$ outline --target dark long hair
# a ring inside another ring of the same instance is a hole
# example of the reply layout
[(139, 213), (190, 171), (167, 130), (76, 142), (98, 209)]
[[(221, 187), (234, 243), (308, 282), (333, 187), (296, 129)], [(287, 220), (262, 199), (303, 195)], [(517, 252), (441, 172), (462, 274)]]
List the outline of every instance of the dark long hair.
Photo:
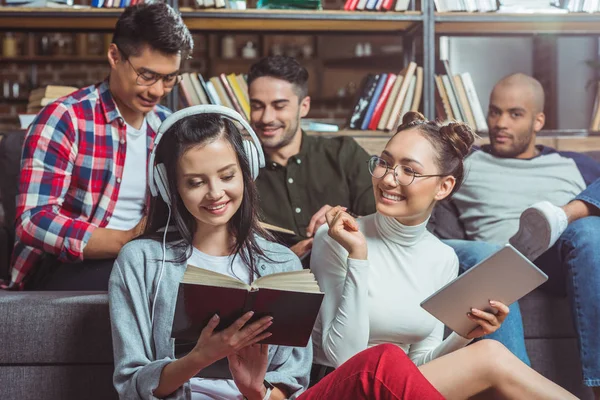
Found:
[[(177, 228), (166, 233), (169, 245), (181, 249), (181, 255), (173, 262), (183, 262), (191, 256), (193, 249), (193, 237), (196, 231), (196, 220), (186, 208), (177, 189), (177, 169), (180, 158), (190, 148), (204, 145), (220, 139), (226, 139), (235, 150), (242, 174), (244, 186), (243, 197), (240, 207), (228, 223), (228, 230), (235, 239), (235, 244), (230, 253), (234, 258), (239, 255), (254, 276), (260, 275), (255, 265), (257, 256), (269, 260), (257, 242), (257, 236), (270, 238), (269, 234), (260, 226), (257, 215), (258, 198), (255, 184), (251, 176), (248, 158), (244, 150), (242, 136), (232, 121), (218, 114), (200, 114), (187, 117), (177, 122), (166, 131), (160, 141), (156, 150), (156, 163), (162, 163), (166, 166), (168, 186), (167, 190), (170, 196), (172, 216), (170, 226)], [(167, 224), (168, 208), (161, 196), (151, 198), (149, 209), (149, 216), (143, 237), (153, 239), (162, 242), (164, 233), (160, 231)]]

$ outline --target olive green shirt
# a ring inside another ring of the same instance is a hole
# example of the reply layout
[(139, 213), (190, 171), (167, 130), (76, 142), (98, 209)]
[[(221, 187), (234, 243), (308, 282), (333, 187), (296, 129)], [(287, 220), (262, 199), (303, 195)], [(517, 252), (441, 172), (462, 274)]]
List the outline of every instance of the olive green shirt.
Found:
[(290, 246), (306, 238), (306, 230), (313, 215), (325, 205), (335, 206), (339, 205), (347, 207), (350, 212), (359, 215), (367, 215), (375, 212), (375, 204), (371, 180), (367, 164), (370, 155), (351, 137), (326, 138), (314, 136), (308, 136), (303, 131), (300, 152), (289, 159), (286, 167), (267, 159), (265, 168), (261, 170), (256, 182), (258, 190), (262, 221), (296, 232), (294, 237), (279, 237), (284, 242)]

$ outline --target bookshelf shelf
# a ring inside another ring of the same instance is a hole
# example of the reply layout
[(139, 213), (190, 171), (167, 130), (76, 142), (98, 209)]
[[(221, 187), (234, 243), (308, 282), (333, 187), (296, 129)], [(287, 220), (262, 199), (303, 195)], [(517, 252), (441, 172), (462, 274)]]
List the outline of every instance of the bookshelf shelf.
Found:
[(274, 31), (297, 32), (350, 32), (354, 31), (373, 32), (408, 31), (413, 29), (424, 20), (421, 12), (388, 13), (354, 12), (325, 10), (320, 11), (286, 10), (258, 10), (254, 9), (242, 10), (208, 10), (196, 11), (190, 8), (181, 8), (182, 15), (187, 26), (193, 31)]
[(15, 103), (13, 102), (22, 103), (27, 103), (28, 101), (28, 97), (20, 97), (16, 98), (0, 98), (0, 104), (7, 103)]
[(62, 62), (63, 63), (107, 63), (107, 55), (97, 56), (87, 56), (65, 55), (60, 56), (24, 56), (5, 58), (0, 58), (0, 63), (17, 63), (21, 64), (44, 63)]
[[(375, 32), (406, 31), (413, 29), (424, 19), (422, 13), (412, 11), (400, 13), (395, 12), (383, 13), (334, 11), (272, 10), (230, 10), (220, 9), (199, 11), (190, 8), (181, 10), (186, 23), (191, 30), (200, 31), (280, 31), (293, 32), (320, 31), (327, 32), (331, 31), (344, 32), (356, 31)], [(2, 29), (23, 30), (39, 30), (43, 29), (62, 30), (112, 30), (122, 9), (102, 9), (90, 8), (76, 9), (62, 8), (58, 9), (4, 7), (0, 9), (0, 25)]]
[(505, 36), (510, 35), (554, 34), (569, 35), (596, 35), (600, 33), (600, 13), (596, 14), (571, 13), (563, 14), (514, 14), (492, 13), (435, 13), (435, 35), (501, 35)]
[(4, 30), (24, 31), (39, 30), (44, 30), (67, 31), (113, 30), (118, 17), (121, 13), (123, 9), (100, 9), (84, 8), (80, 9), (62, 8), (35, 8), (13, 7), (0, 7), (0, 26)]
[(345, 69), (348, 68), (364, 68), (371, 69), (375, 66), (379, 66), (384, 65), (389, 66), (391, 61), (397, 60), (392, 65), (402, 64), (403, 58), (403, 53), (392, 53), (388, 54), (383, 54), (360, 57), (353, 57), (334, 59), (324, 59), (323, 64), (328, 67)]

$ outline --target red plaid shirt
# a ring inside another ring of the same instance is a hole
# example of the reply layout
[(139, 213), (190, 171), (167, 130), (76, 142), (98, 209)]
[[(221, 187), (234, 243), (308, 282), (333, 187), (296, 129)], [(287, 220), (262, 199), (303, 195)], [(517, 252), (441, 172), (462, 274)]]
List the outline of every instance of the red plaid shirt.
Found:
[[(16, 236), (11, 263), (11, 282), (1, 282), (0, 288), (22, 289), (24, 280), (40, 261), (44, 252), (52, 255), (62, 262), (75, 262), (83, 260), (83, 250), (96, 227), (104, 227), (108, 224), (118, 199), (120, 178), (123, 173), (127, 144), (126, 125), (114, 102), (108, 86), (108, 80), (75, 92), (45, 107), (38, 115), (27, 133), (23, 147), (19, 191), (16, 201)], [(146, 115), (148, 152), (150, 152), (156, 132), (161, 123), (170, 113), (165, 107), (159, 106)]]

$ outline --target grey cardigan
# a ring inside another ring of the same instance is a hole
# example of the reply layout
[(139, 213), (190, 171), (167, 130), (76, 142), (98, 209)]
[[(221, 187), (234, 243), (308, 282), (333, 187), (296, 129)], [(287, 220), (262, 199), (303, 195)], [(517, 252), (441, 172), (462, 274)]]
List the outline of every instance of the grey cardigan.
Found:
[[(130, 242), (121, 250), (114, 265), (109, 282), (109, 300), (115, 368), (113, 379), (114, 385), (121, 399), (155, 399), (153, 392), (158, 385), (162, 369), (174, 359), (174, 340), (170, 337), (178, 287), (186, 268), (186, 264), (167, 261), (177, 259), (181, 252), (167, 245), (165, 265), (157, 295), (153, 322), (151, 314), (163, 258), (162, 243), (147, 238)], [(308, 387), (312, 358), (312, 342), (304, 348), (277, 346), (269, 346), (269, 364), (265, 379), (271, 383), (285, 385), (294, 398)], [(257, 264), (261, 275), (301, 269), (300, 260), (286, 247), (258, 238), (259, 245), (274, 262), (259, 259)], [(191, 399), (191, 390), (188, 382), (166, 398), (176, 400)]]

